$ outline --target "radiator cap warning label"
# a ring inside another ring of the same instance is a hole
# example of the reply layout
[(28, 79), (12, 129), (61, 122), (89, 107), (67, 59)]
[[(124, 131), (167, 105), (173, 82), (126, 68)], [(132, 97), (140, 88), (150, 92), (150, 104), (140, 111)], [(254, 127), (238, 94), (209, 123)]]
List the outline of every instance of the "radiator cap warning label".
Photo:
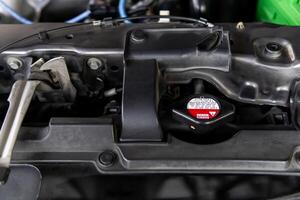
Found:
[(197, 119), (204, 120), (209, 120), (213, 119), (219, 114), (220, 110), (220, 106), (218, 102), (212, 98), (208, 97), (200, 97), (198, 98), (194, 98), (189, 101), (187, 105), (187, 109), (189, 114), (193, 117)]

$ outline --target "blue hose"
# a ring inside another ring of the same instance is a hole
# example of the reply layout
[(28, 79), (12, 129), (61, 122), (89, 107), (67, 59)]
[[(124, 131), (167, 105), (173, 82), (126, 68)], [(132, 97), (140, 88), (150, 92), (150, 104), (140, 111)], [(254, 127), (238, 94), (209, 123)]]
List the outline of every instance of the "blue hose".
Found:
[[(14, 10), (7, 5), (7, 4), (2, 1), (4, 0), (0, 0), (0, 6), (9, 14), (15, 19), (21, 23), (26, 24), (32, 24), (33, 22), (20, 15)], [(66, 23), (76, 23), (81, 21), (88, 17), (91, 13), (91, 11), (89, 10), (87, 10), (77, 16), (73, 17), (73, 18), (66, 21)]]
[[(121, 18), (127, 18), (126, 7), (126, 0), (120, 0), (118, 5), (118, 9), (119, 15)], [(124, 20), (125, 23), (132, 23), (128, 20)]]
[(120, 0), (118, 6), (118, 11), (121, 18), (126, 18), (127, 17), (126, 8), (126, 0)]
[(74, 23), (79, 22), (87, 18), (91, 13), (91, 11), (89, 10), (87, 10), (77, 16), (73, 18), (66, 21), (66, 23)]
[(17, 13), (5, 3), (1, 0), (0, 1), (0, 6), (9, 14), (14, 18), (21, 23), (26, 24), (32, 24), (32, 21), (29, 20), (23, 17)]

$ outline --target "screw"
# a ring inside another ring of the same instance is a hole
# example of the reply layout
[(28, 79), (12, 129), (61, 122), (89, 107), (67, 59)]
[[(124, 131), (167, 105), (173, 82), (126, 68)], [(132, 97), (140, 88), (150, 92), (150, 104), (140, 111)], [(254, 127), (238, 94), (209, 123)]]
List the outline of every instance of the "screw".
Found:
[(95, 58), (91, 58), (89, 59), (88, 59), (87, 63), (90, 69), (94, 70), (98, 70), (99, 69), (103, 66), (103, 62), (99, 59)]
[(115, 161), (117, 156), (116, 155), (114, 152), (110, 151), (105, 151), (101, 153), (99, 157), (99, 160), (100, 164), (106, 167), (112, 166), (113, 165)]
[(17, 58), (13, 57), (9, 57), (7, 60), (7, 65), (12, 69), (16, 70), (22, 67), (23, 64), (21, 60)]

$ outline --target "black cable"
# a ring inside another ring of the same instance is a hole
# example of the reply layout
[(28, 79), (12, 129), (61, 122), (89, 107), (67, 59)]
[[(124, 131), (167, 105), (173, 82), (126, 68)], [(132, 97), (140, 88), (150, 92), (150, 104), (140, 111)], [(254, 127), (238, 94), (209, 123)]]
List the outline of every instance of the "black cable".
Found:
[(123, 22), (127, 20), (132, 21), (140, 20), (155, 19), (159, 19), (163, 18), (173, 20), (185, 22), (195, 23), (203, 25), (206, 27), (213, 27), (214, 25), (210, 23), (205, 19), (201, 18), (202, 19), (195, 19), (186, 17), (176, 16), (158, 16), (154, 15), (156, 16), (142, 16), (130, 17), (122, 18), (111, 20), (112, 21), (118, 23)]
[[(107, 19), (99, 22), (100, 25), (106, 22), (120, 23), (124, 22), (128, 20), (132, 22), (139, 20), (152, 20), (156, 19), (157, 20), (162, 18), (166, 18), (172, 20), (184, 22), (194, 23), (199, 24), (205, 27), (213, 27), (213, 24), (209, 23), (207, 20), (203, 19), (196, 19), (184, 17), (176, 16), (138, 16), (134, 17), (130, 17), (114, 19)], [(46, 33), (55, 31), (59, 31), (63, 29), (66, 29), (79, 26), (92, 25), (96, 24), (95, 21), (94, 22), (84, 23), (80, 23), (68, 25), (56, 28), (43, 31), (27, 36), (23, 38), (10, 43), (1, 48), (0, 49), (0, 54), (4, 51), (8, 49), (10, 47), (18, 43), (28, 39), (36, 36), (37, 37), (42, 33)]]
[(31, 38), (36, 36), (37, 37), (42, 33), (52, 32), (53, 31), (58, 31), (64, 29), (70, 28), (78, 26), (89, 25), (94, 24), (91, 22), (87, 23), (80, 23), (68, 25), (56, 28), (43, 31), (38, 32), (20, 39), (15, 41), (8, 44), (3, 47), (0, 48), (0, 54), (4, 51), (6, 50), (13, 45), (23, 41)]

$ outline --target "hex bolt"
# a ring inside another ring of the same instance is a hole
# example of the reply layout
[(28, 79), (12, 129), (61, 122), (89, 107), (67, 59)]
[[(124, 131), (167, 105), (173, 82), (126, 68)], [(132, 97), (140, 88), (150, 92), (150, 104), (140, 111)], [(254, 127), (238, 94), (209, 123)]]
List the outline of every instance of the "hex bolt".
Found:
[(21, 60), (17, 58), (13, 57), (9, 57), (7, 60), (7, 62), (6, 62), (8, 66), (12, 69), (16, 70), (22, 67), (23, 64)]
[(112, 151), (107, 150), (107, 151), (102, 152), (99, 157), (99, 160), (100, 164), (106, 167), (108, 167), (113, 165), (117, 157), (117, 155)]
[(265, 47), (265, 52), (268, 56), (272, 58), (276, 58), (281, 56), (282, 49), (282, 45), (275, 42), (270, 42), (266, 44)]
[(131, 39), (135, 42), (143, 42), (146, 38), (146, 33), (142, 30), (136, 30), (134, 31), (133, 31), (131, 35)]
[(101, 59), (95, 58), (89, 58), (87, 62), (87, 66), (88, 65), (90, 69), (95, 70), (101, 69), (101, 68), (103, 65), (103, 61), (99, 60)]

